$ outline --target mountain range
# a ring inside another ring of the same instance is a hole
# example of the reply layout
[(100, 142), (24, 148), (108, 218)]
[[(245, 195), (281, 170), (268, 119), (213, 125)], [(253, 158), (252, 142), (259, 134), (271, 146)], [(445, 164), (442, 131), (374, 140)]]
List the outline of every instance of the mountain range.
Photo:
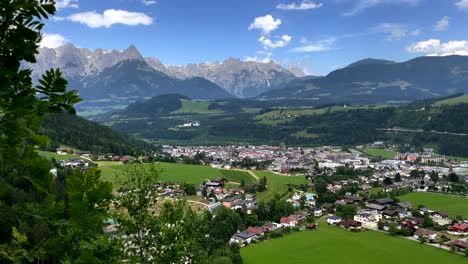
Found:
[(310, 98), (316, 100), (357, 103), (362, 104), (375, 104), (410, 101), (427, 98), (441, 97), (457, 93), (468, 93), (468, 56), (454, 56), (434, 57), (420, 57), (404, 62), (398, 63), (386, 60), (366, 59), (352, 64), (342, 69), (336, 70), (324, 77), (318, 78), (309, 78), (299, 81), (290, 82), (279, 89), (266, 92), (258, 97), (265, 98)]
[[(144, 77), (148, 77), (148, 67), (142, 67), (143, 62), (153, 68), (155, 75), (162, 76), (162, 73), (175, 80), (188, 80), (188, 83), (195, 78), (199, 83), (203, 82), (198, 78), (203, 78), (217, 85), (235, 97), (253, 97), (263, 92), (273, 89), (278, 85), (307, 75), (296, 66), (288, 70), (272, 61), (265, 63), (249, 61), (242, 61), (238, 59), (230, 58), (220, 62), (189, 64), (180, 66), (166, 65), (155, 58), (142, 56), (136, 47), (132, 45), (123, 51), (98, 49), (92, 50), (84, 48), (78, 48), (71, 44), (67, 44), (57, 48), (40, 48), (39, 53), (36, 57), (38, 63), (25, 65), (33, 70), (33, 79), (37, 80), (42, 73), (51, 68), (60, 68), (67, 79), (74, 81), (74, 85), (80, 90), (82, 82), (87, 88), (89, 79), (97, 79), (105, 69), (116, 66), (120, 63), (127, 60), (140, 61), (139, 67), (145, 71)], [(213, 95), (206, 94), (200, 98), (223, 98), (227, 96), (215, 90)], [(137, 82), (141, 84), (143, 80), (128, 79), (127, 83)], [(152, 96), (159, 93), (154, 91), (145, 96)], [(143, 88), (133, 84), (133, 88)], [(175, 87), (164, 87), (172, 90)], [(148, 92), (151, 88), (144, 87)], [(214, 86), (211, 83), (207, 89)], [(102, 98), (87, 98), (93, 100)], [(199, 90), (192, 93), (199, 94)], [(175, 91), (183, 94), (183, 92)]]

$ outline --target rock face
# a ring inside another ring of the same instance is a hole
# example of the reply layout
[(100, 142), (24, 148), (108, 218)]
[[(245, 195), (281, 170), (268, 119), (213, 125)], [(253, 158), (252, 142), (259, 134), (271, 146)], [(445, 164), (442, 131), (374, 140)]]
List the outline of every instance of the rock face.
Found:
[(91, 50), (83, 48), (78, 48), (69, 43), (56, 49), (42, 48), (36, 58), (38, 63), (32, 64), (26, 64), (23, 66), (33, 69), (33, 78), (36, 80), (47, 70), (51, 68), (60, 68), (66, 78), (75, 80), (94, 75), (101, 72), (105, 69), (127, 60), (139, 60), (144, 61), (157, 71), (167, 74), (168, 76), (180, 79), (189, 79), (197, 77), (202, 77), (216, 84), (224, 89), (231, 94), (238, 97), (252, 97), (264, 92), (269, 91), (298, 77), (303, 77), (307, 75), (304, 72), (297, 68), (286, 69), (272, 61), (266, 63), (247, 61), (242, 61), (238, 59), (230, 58), (222, 62), (189, 64), (181, 66), (165, 65), (155, 58), (144, 58), (137, 49), (133, 45), (122, 51), (113, 50), (109, 51), (101, 49)]
[(36, 57), (37, 63), (33, 64), (27, 64), (24, 66), (33, 69), (33, 78), (36, 79), (47, 70), (51, 68), (60, 68), (65, 77), (74, 79), (91, 75), (98, 73), (105, 69), (125, 60), (144, 60), (142, 56), (137, 49), (133, 45), (125, 50), (121, 51), (114, 50), (108, 51), (101, 49), (91, 50), (83, 48), (78, 48), (71, 44), (67, 44), (56, 49), (44, 48), (40, 48), (39, 53)]
[(254, 62), (250, 61), (243, 61), (234, 58), (230, 58), (222, 62), (189, 64), (182, 66), (163, 65), (153, 58), (146, 61), (156, 69), (165, 73), (171, 76), (183, 79), (197, 77), (202, 77), (209, 80), (218, 85), (237, 97), (253, 97), (259, 94), (273, 89), (280, 85), (295, 79), (297, 76), (290, 71), (271, 61), (267, 63)]

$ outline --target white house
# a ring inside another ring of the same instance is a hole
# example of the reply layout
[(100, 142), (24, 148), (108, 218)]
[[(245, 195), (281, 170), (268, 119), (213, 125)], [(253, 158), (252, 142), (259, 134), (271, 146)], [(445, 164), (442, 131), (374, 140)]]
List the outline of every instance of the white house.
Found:
[(364, 228), (373, 229), (377, 229), (378, 227), (378, 222), (382, 220), (382, 214), (380, 213), (376, 210), (361, 210), (354, 216), (354, 220), (360, 222)]
[(247, 231), (243, 231), (233, 235), (230, 240), (230, 243), (247, 244), (251, 243), (252, 241), (253, 240), (257, 237), (255, 233), (252, 233)]
[(333, 225), (338, 223), (341, 222), (342, 218), (341, 220), (341, 217), (333, 215), (327, 217), (327, 222), (328, 224), (332, 224)]

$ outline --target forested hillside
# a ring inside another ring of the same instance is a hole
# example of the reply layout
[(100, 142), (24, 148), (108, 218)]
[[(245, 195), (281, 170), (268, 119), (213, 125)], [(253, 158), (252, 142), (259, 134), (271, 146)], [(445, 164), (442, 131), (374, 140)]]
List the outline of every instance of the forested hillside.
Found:
[(113, 153), (117, 155), (128, 155), (136, 152), (139, 153), (145, 150), (151, 150), (153, 147), (141, 140), (137, 140), (130, 137), (105, 126), (103, 126), (80, 117), (63, 113), (61, 114), (48, 114), (44, 119), (40, 128), (39, 133), (47, 135), (50, 139), (50, 145), (41, 147), (47, 149), (54, 150), (62, 144), (82, 150), (88, 150), (94, 153)]

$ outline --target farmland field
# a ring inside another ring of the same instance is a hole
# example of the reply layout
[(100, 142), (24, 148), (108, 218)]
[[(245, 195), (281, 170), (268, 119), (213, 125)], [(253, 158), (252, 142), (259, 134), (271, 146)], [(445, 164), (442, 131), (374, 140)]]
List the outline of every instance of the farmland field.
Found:
[(366, 154), (373, 157), (387, 159), (394, 159), (397, 152), (385, 149), (363, 149), (359, 150)]
[(468, 217), (468, 198), (459, 196), (445, 195), (446, 194), (427, 193), (414, 192), (401, 196), (397, 197), (402, 201), (411, 202), (415, 208), (419, 205), (423, 205), (428, 208), (432, 210), (440, 210), (448, 212), (450, 217), (454, 217), (458, 215)]
[(267, 201), (273, 198), (277, 194), (282, 195), (286, 193), (288, 189), (287, 184), (291, 183), (292, 184), (302, 184), (309, 183), (304, 176), (286, 176), (280, 175), (267, 171), (253, 171), (257, 176), (262, 177), (266, 176), (267, 180), (267, 187), (268, 185), (267, 191), (256, 194), (257, 199), (261, 201)]
[[(224, 178), (233, 183), (240, 183), (241, 179), (244, 179), (246, 183), (253, 183), (257, 181), (248, 172), (231, 170), (226, 170), (218, 169), (207, 166), (190, 165), (171, 163), (157, 163), (156, 168), (161, 169), (162, 173), (160, 176), (160, 181), (167, 182), (179, 182), (195, 184), (200, 184), (204, 181), (219, 178)], [(113, 182), (115, 187), (119, 186), (119, 178), (125, 176), (127, 166), (116, 162), (98, 162), (100, 168), (104, 179)], [(143, 165), (148, 169), (149, 165)]]
[(39, 151), (38, 149), (37, 153), (41, 156), (47, 159), (49, 159), (54, 158), (56, 161), (74, 159), (84, 159), (79, 156), (70, 154), (63, 155), (57, 154), (53, 152), (45, 151)]
[(424, 264), (437, 264), (444, 263), (457, 264), (466, 263), (466, 257), (427, 245), (425, 245), (399, 237), (394, 237), (383, 233), (372, 231), (366, 231), (358, 233), (351, 232), (324, 224), (320, 224), (317, 230), (313, 231), (303, 231), (280, 238), (274, 239), (251, 245), (241, 250), (241, 254), (245, 264), (276, 263), (306, 264), (311, 263), (343, 263), (350, 264), (354, 263), (367, 264), (388, 264), (401, 263)]

